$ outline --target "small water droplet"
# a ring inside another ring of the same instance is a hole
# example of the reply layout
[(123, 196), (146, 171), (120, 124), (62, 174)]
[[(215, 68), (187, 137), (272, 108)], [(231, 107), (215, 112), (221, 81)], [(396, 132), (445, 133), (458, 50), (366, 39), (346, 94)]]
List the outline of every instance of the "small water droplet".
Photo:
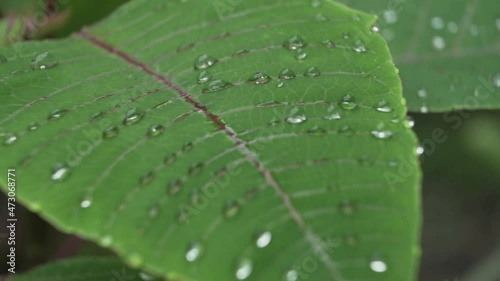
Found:
[(444, 39), (440, 36), (434, 36), (432, 40), (432, 44), (435, 49), (438, 50), (442, 50), (446, 47), (446, 43)]
[(386, 263), (383, 261), (379, 259), (376, 259), (370, 262), (370, 269), (375, 272), (380, 273), (386, 272), (388, 268)]
[(424, 147), (420, 145), (416, 148), (416, 154), (419, 156), (421, 156), (425, 151)]
[(295, 58), (298, 60), (305, 60), (303, 59), (307, 58), (307, 53), (302, 49), (297, 49), (295, 54)]
[(454, 22), (448, 22), (447, 27), (447, 28), (449, 32), (454, 34), (458, 33), (459, 28), (457, 24)]
[(91, 123), (96, 121), (102, 118), (107, 114), (103, 112), (98, 112), (94, 114), (93, 114), (89, 120), (90, 123), (91, 121)]
[(193, 262), (197, 260), (200, 256), (202, 252), (202, 245), (198, 242), (197, 241), (190, 244), (186, 252), (185, 257), (188, 262)]
[(110, 126), (104, 130), (103, 135), (103, 139), (104, 139), (108, 140), (113, 138), (117, 136), (118, 136), (119, 132), (119, 128), (115, 126)]
[(414, 119), (410, 116), (407, 116), (405, 120), (404, 125), (407, 128), (413, 128), (415, 124), (415, 123)]
[(181, 189), (182, 189), (183, 185), (182, 181), (178, 179), (174, 180), (173, 180), (168, 183), (167, 190), (170, 195), (174, 195), (178, 194)]
[(202, 84), (208, 82), (212, 77), (212, 76), (208, 71), (204, 70), (202, 70), (198, 75), (197, 79), (197, 83), (200, 84)]
[(139, 254), (135, 253), (134, 253), (130, 255), (128, 259), (131, 266), (135, 268), (139, 268), (143, 263), (143, 259)]
[(172, 154), (166, 156), (164, 160), (164, 164), (166, 165), (170, 165), (174, 163), (177, 158), (177, 154), (176, 153), (172, 153)]
[(425, 105), (424, 105), (420, 107), (420, 112), (423, 113), (428, 113), (429, 111), (428, 107)]
[(339, 212), (345, 215), (350, 215), (354, 213), (356, 209), (356, 207), (353, 202), (352, 202), (348, 200), (343, 200), (339, 205)]
[(376, 106), (376, 110), (380, 112), (388, 113), (392, 112), (392, 108), (389, 107), (388, 102), (384, 101), (380, 101)]
[(291, 36), (283, 45), (284, 47), (290, 50), (297, 50), (306, 46), (306, 42), (301, 38), (297, 36)]
[(37, 55), (35, 57), (32, 61), (31, 64), (32, 69), (37, 70), (44, 70), (49, 69), (55, 67), (58, 63), (58, 62), (54, 55), (48, 52), (44, 52)]
[(389, 24), (393, 24), (397, 22), (398, 20), (398, 16), (396, 11), (392, 10), (385, 10), (382, 16), (386, 23)]
[(295, 270), (290, 270), (285, 273), (285, 281), (298, 281), (299, 279), (299, 275), (297, 271)]
[(11, 135), (7, 135), (7, 136), (4, 141), (4, 145), (11, 145), (15, 143), (18, 139), (18, 137), (16, 135), (12, 134)]
[(270, 243), (272, 239), (272, 235), (271, 232), (267, 231), (260, 233), (257, 235), (256, 242), (256, 246), (259, 248), (263, 248), (267, 247)]
[(104, 235), (99, 241), (100, 245), (102, 245), (104, 247), (108, 247), (112, 244), (113, 240), (111, 236), (109, 235)]
[(341, 118), (341, 116), (339, 112), (338, 111), (336, 106), (332, 104), (327, 108), (326, 113), (323, 117), (323, 119), (328, 120), (340, 120)]
[(147, 213), (150, 218), (153, 218), (157, 217), (160, 211), (160, 206), (158, 204), (154, 204), (148, 209)]
[(431, 25), (434, 29), (439, 30), (443, 29), (445, 25), (444, 20), (442, 18), (438, 17), (433, 17), (431, 20)]
[(378, 26), (377, 25), (373, 25), (371, 28), (371, 31), (375, 33), (379, 33), (380, 30)]
[(65, 166), (66, 165), (58, 164), (54, 169), (51, 176), (51, 179), (55, 181), (61, 181), (65, 179), (69, 174), (69, 167)]
[(83, 199), (80, 203), (80, 207), (85, 209), (90, 207), (92, 204), (92, 199), (90, 198), (87, 198)]
[(393, 136), (393, 132), (389, 130), (373, 130), (370, 132), (372, 136), (378, 139), (387, 139), (392, 137)]
[(420, 89), (417, 93), (418, 97), (424, 99), (427, 97), (427, 93), (426, 89)]
[(283, 87), (285, 83), (282, 81), (278, 81), (277, 84), (278, 89), (279, 88)]
[(247, 81), (248, 83), (253, 84), (266, 84), (272, 80), (273, 79), (266, 74), (261, 72), (258, 72), (251, 76)]
[(217, 63), (217, 59), (207, 54), (205, 54), (200, 56), (195, 60), (195, 61), (194, 65), (195, 69), (200, 70), (206, 69), (216, 64)]
[(192, 165), (189, 168), (188, 172), (189, 176), (194, 176), (199, 174), (202, 170), (204, 165), (202, 164), (204, 163), (196, 163)]
[(354, 47), (353, 46), (353, 50), (357, 53), (364, 53), (368, 50), (367, 49), (365, 45), (362, 41), (358, 40), (357, 40)]
[(40, 126), (38, 123), (34, 122), (33, 122), (29, 124), (28, 127), (28, 131), (33, 131), (37, 130)]
[(146, 185), (150, 183), (154, 180), (155, 176), (155, 173), (153, 172), (148, 172), (148, 173), (144, 175), (140, 178), (139, 183), (141, 185)]
[(57, 120), (63, 117), (68, 111), (64, 109), (56, 109), (49, 114), (48, 119), (50, 121)]
[(239, 212), (240, 210), (240, 204), (236, 201), (232, 200), (227, 202), (226, 203), (223, 209), (223, 213), (226, 218), (232, 218), (236, 216)]
[(323, 45), (328, 48), (335, 48), (335, 43), (330, 40), (324, 40), (323, 42), (322, 40), (322, 45)]
[(349, 137), (353, 135), (354, 133), (354, 131), (347, 125), (345, 125), (341, 127), (338, 131), (338, 132), (340, 135)]
[(315, 20), (319, 22), (329, 21), (328, 20), (328, 18), (321, 13), (319, 13), (315, 15)]
[(296, 76), (295, 72), (292, 70), (287, 68), (282, 70), (281, 71), (279, 74), (279, 79), (284, 80), (289, 80), (295, 78)]
[(348, 32), (344, 32), (346, 33), (343, 33), (342, 38), (346, 40), (350, 38), (350, 34)]
[(143, 118), (144, 114), (144, 113), (135, 108), (128, 110), (123, 121), (123, 124), (126, 125), (130, 125), (135, 124), (141, 120)]
[(340, 104), (343, 109), (346, 110), (352, 110), (356, 108), (357, 106), (358, 105), (354, 102), (354, 98), (352, 96), (348, 95), (346, 95), (342, 100)]
[(309, 77), (317, 77), (321, 75), (321, 73), (319, 69), (315, 67), (309, 67), (309, 69), (308, 67), (304, 73), (304, 76)]
[(219, 79), (209, 82), (208, 84), (202, 91), (202, 93), (209, 93), (218, 91), (232, 87), (233, 85), (225, 81)]
[(286, 118), (285, 119), (286, 122), (292, 124), (299, 124), (305, 122), (307, 119), (306, 115), (302, 112), (302, 110), (297, 107), (293, 107), (289, 112)]
[(147, 133), (147, 135), (149, 138), (156, 137), (160, 135), (164, 132), (165, 128), (164, 126), (160, 125), (154, 125), (150, 127)]
[(253, 268), (253, 264), (251, 260), (247, 259), (241, 259), (243, 260), (239, 261), (237, 266), (236, 273), (236, 277), (238, 280), (242, 280), (246, 279), (251, 275)]
[(184, 153), (188, 152), (192, 150), (194, 146), (192, 142), (187, 142), (189, 143), (184, 144), (182, 148), (182, 152), (184, 152)]
[(246, 55), (246, 54), (250, 53), (250, 51), (245, 49), (240, 50), (236, 51), (233, 55), (233, 57), (237, 57)]
[(181, 45), (177, 50), (178, 53), (187, 51), (195, 47), (195, 44), (193, 43), (188, 43)]

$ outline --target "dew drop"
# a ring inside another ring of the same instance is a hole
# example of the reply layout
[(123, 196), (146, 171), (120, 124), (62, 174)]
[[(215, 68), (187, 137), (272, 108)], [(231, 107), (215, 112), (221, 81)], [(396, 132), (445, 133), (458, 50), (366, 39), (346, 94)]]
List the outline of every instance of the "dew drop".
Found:
[(232, 200), (227, 202), (226, 203), (223, 209), (223, 213), (226, 218), (232, 218), (236, 216), (239, 212), (240, 210), (240, 204), (236, 201)]
[(345, 33), (343, 33), (342, 38), (346, 40), (350, 38), (350, 34), (347, 32)]
[(416, 153), (418, 156), (422, 156), (420, 155), (424, 154), (425, 150), (423, 146), (419, 145), (416, 149)]
[(317, 77), (321, 75), (321, 73), (319, 69), (315, 67), (309, 67), (309, 69), (308, 67), (304, 73), (304, 76), (309, 77)]
[(345, 200), (341, 202), (340, 201), (339, 208), (338, 206), (340, 213), (341, 213), (345, 215), (350, 215), (354, 213), (356, 209), (355, 205), (350, 201), (349, 200)]
[(80, 203), (80, 207), (85, 209), (90, 207), (92, 205), (92, 201), (91, 198), (87, 198), (83, 199)]
[(194, 176), (199, 174), (202, 170), (204, 165), (202, 164), (204, 163), (195, 163), (189, 167), (188, 174), (190, 176)]
[(57, 181), (61, 181), (68, 177), (69, 171), (69, 167), (68, 167), (64, 165), (57, 165), (55, 169), (53, 171), (51, 177), (52, 180)]
[(371, 31), (375, 33), (379, 33), (380, 30), (378, 26), (374, 25), (371, 27)]
[(147, 133), (147, 135), (149, 138), (156, 137), (160, 135), (164, 132), (165, 128), (164, 126), (160, 125), (154, 125), (150, 127)]
[(197, 79), (197, 83), (200, 84), (202, 84), (208, 82), (212, 77), (212, 76), (208, 71), (204, 70), (202, 70), (198, 75)]
[(377, 139), (387, 139), (392, 137), (393, 136), (393, 132), (389, 130), (372, 130), (370, 133), (371, 135)]
[(283, 45), (284, 47), (290, 50), (297, 50), (306, 46), (306, 42), (301, 38), (297, 36), (291, 36)]
[(322, 40), (322, 45), (323, 45), (328, 48), (335, 48), (335, 43), (334, 43), (330, 40), (324, 40), (323, 42)]
[(34, 122), (33, 122), (29, 124), (28, 127), (28, 131), (33, 131), (37, 130), (40, 126), (38, 123)]
[(107, 128), (106, 128), (103, 133), (103, 139), (107, 140), (117, 137), (119, 133), (119, 128), (115, 126), (111, 126)]
[(388, 105), (388, 102), (384, 101), (380, 101), (376, 106), (376, 110), (380, 112), (387, 113), (393, 112), (392, 111), (392, 107), (391, 109)]
[(57, 120), (63, 117), (68, 111), (64, 109), (56, 109), (49, 114), (48, 119), (50, 121)]
[(193, 242), (188, 248), (186, 252), (185, 257), (188, 262), (193, 262), (197, 260), (200, 256), (202, 252), (202, 247), (200, 243), (198, 242)]
[(413, 128), (415, 124), (415, 123), (414, 119), (410, 116), (407, 116), (405, 120), (404, 125), (407, 128)]
[(323, 117), (323, 119), (328, 120), (340, 120), (341, 118), (341, 116), (339, 112), (338, 111), (336, 106), (332, 104), (327, 108), (326, 113)]
[(424, 89), (420, 89), (417, 93), (418, 97), (424, 99), (427, 97), (427, 91)]
[(435, 49), (438, 50), (442, 50), (446, 47), (446, 43), (444, 39), (440, 36), (434, 36), (432, 40), (432, 44)]
[(55, 67), (58, 63), (54, 55), (48, 52), (44, 52), (37, 55), (35, 57), (32, 61), (31, 64), (32, 69), (37, 70), (44, 70), (49, 69)]
[(268, 230), (257, 235), (256, 242), (256, 246), (259, 248), (264, 248), (268, 246), (271, 243), (272, 237), (271, 231), (270, 233)]
[(298, 60), (305, 60), (303, 59), (307, 58), (307, 53), (301, 49), (297, 49), (299, 50), (296, 50), (295, 58)]
[(236, 271), (236, 277), (238, 280), (242, 280), (246, 279), (251, 275), (253, 268), (253, 264), (251, 260), (247, 259), (243, 259), (238, 263)]
[(388, 268), (386, 263), (383, 261), (379, 259), (375, 259), (371, 261), (369, 267), (370, 265), (370, 269), (375, 272), (380, 273), (386, 272)]
[(208, 84), (202, 91), (202, 93), (207, 93), (214, 92), (229, 88), (233, 86), (233, 85), (225, 81), (219, 79), (209, 82)]
[(290, 270), (285, 273), (285, 281), (297, 281), (299, 279), (299, 275), (297, 271), (295, 270)]
[(285, 119), (286, 122), (292, 124), (299, 124), (305, 122), (307, 119), (306, 115), (302, 112), (302, 110), (297, 107), (293, 107), (289, 112), (286, 118)]
[(357, 42), (356, 40), (355, 47), (354, 45), (353, 50), (357, 53), (364, 53), (368, 50), (367, 49), (363, 42), (359, 40)]
[(270, 82), (273, 79), (266, 74), (261, 72), (258, 72), (251, 76), (247, 81), (247, 83), (260, 85), (261, 84), (266, 84)]
[(151, 183), (154, 179), (155, 177), (155, 173), (153, 172), (148, 172), (148, 173), (144, 175), (140, 178), (139, 183), (141, 185), (147, 185)]
[(195, 69), (201, 70), (206, 69), (216, 64), (217, 63), (217, 59), (209, 55), (205, 54), (200, 56), (195, 60), (195, 61), (194, 65)]
[(354, 98), (352, 96), (348, 95), (346, 95), (342, 100), (340, 104), (343, 109), (346, 110), (352, 110), (356, 108), (357, 106), (358, 105), (354, 102)]
[(233, 57), (238, 57), (243, 56), (249, 53), (250, 53), (250, 51), (245, 49), (240, 50), (236, 51), (233, 55)]
[(353, 131), (349, 126), (345, 125), (346, 126), (342, 126), (338, 131), (338, 135), (339, 133), (340, 135), (349, 137), (353, 135), (354, 133)]
[(102, 245), (104, 247), (108, 247), (112, 244), (113, 240), (111, 236), (109, 235), (104, 235), (99, 241), (100, 245)]
[(428, 113), (429, 111), (428, 107), (426, 105), (422, 105), (424, 106), (421, 106), (419, 110), (420, 110), (421, 113)]
[(167, 187), (167, 191), (170, 195), (174, 195), (178, 194), (181, 189), (182, 189), (183, 185), (182, 181), (178, 179), (177, 179), (169, 182)]
[(4, 141), (4, 145), (11, 145), (15, 143), (16, 141), (17, 143), (18, 137), (15, 135), (11, 134), (6, 137)]
[(125, 115), (123, 122), (124, 125), (130, 125), (135, 124), (141, 120), (144, 116), (144, 113), (139, 111), (137, 108), (132, 108), (134, 109), (130, 109)]
[(433, 17), (431, 20), (431, 25), (434, 29), (439, 30), (443, 29), (445, 25), (444, 20), (442, 18), (438, 17)]

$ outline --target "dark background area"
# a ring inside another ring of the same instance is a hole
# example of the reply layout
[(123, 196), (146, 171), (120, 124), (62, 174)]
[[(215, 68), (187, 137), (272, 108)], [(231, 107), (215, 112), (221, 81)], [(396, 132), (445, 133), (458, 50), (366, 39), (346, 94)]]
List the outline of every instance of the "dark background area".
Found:
[[(424, 224), (422, 238), (422, 260), (419, 280), (424, 281), (474, 281), (474, 272), (492, 260), (490, 256), (500, 254), (500, 149), (500, 113), (488, 111), (427, 114), (411, 114), (416, 121), (415, 130), (422, 144), (426, 149), (421, 158), (424, 177), (422, 189)], [(101, 19), (126, 0), (75, 0), (71, 1), (31, 0), (0, 0), (0, 29), (7, 27), (10, 31), (7, 37), (5, 31), (0, 31), (0, 44), (9, 44), (15, 41), (66, 36), (75, 30)], [(19, 219), (17, 232), (17, 268), (21, 271), (26, 271), (37, 265), (71, 256), (91, 254), (113, 255), (108, 251), (100, 248), (94, 244), (60, 232), (34, 214), (17, 205), (16, 211)], [(30, 20), (37, 11), (46, 17), (43, 22), (34, 21), (27, 27), (20, 24), (23, 20)], [(5, 195), (0, 193), (0, 221), (6, 221)], [(7, 245), (5, 240), (6, 230), (0, 229), (0, 252), (5, 253)], [(444, 141), (434, 141), (433, 135), (436, 130), (444, 132)], [(0, 263), (6, 264), (6, 256), (0, 256)], [(6, 267), (1, 266), (0, 275), (6, 274)], [(500, 265), (500, 259), (492, 263)], [(478, 270), (484, 273), (488, 268)]]

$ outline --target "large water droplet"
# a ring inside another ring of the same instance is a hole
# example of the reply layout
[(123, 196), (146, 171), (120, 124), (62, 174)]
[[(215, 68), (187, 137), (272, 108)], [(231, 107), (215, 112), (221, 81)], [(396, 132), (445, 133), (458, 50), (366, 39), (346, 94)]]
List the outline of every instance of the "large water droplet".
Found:
[(358, 105), (354, 102), (354, 98), (352, 96), (348, 95), (346, 95), (342, 100), (340, 103), (341, 107), (346, 110), (352, 110), (356, 108), (357, 106)]
[(197, 260), (200, 256), (202, 252), (202, 245), (198, 242), (193, 242), (188, 248), (186, 252), (185, 257), (188, 262), (193, 262)]
[(233, 86), (232, 84), (222, 80), (218, 79), (210, 82), (208, 84), (202, 91), (202, 93), (207, 93), (214, 92), (229, 88)]
[(296, 107), (293, 107), (289, 112), (286, 118), (285, 119), (286, 122), (292, 124), (299, 124), (305, 122), (307, 119), (306, 115), (304, 114), (300, 108)]
[(48, 119), (50, 121), (57, 120), (63, 117), (68, 111), (64, 109), (56, 109), (49, 114)]
[(386, 263), (383, 261), (379, 259), (375, 259), (371, 261), (369, 267), (370, 265), (370, 269), (375, 272), (380, 273), (386, 272), (388, 268)]
[(233, 200), (227, 202), (226, 203), (223, 209), (223, 213), (226, 218), (231, 218), (235, 216), (239, 213), (240, 209), (240, 205), (237, 201)]
[(197, 83), (200, 84), (202, 84), (208, 82), (212, 77), (212, 76), (208, 71), (204, 70), (202, 70), (198, 75), (197, 79)]
[(255, 84), (266, 84), (272, 80), (273, 79), (266, 74), (261, 72), (258, 72), (251, 76), (247, 81), (248, 83)]
[(48, 52), (44, 52), (35, 56), (36, 57), (32, 60), (31, 65), (32, 69), (37, 70), (44, 70), (49, 69), (55, 67), (58, 63), (58, 62), (54, 55)]
[(111, 126), (107, 128), (106, 128), (103, 133), (103, 138), (107, 140), (110, 139), (114, 138), (114, 137), (118, 136), (119, 132), (119, 128), (115, 126)]
[(195, 69), (202, 70), (202, 69), (206, 69), (216, 64), (217, 60), (217, 59), (207, 54), (206, 54), (199, 56), (195, 61), (194, 65)]
[(132, 108), (134, 109), (130, 109), (125, 115), (123, 122), (124, 125), (130, 125), (134, 124), (138, 122), (143, 118), (144, 114), (144, 113), (140, 111), (136, 108)]
[(296, 50), (300, 48), (302, 48), (306, 46), (306, 42), (301, 38), (297, 36), (291, 36), (283, 45), (284, 47), (290, 50)]
[(260, 233), (257, 235), (256, 242), (256, 246), (259, 248), (263, 248), (267, 247), (270, 243), (272, 239), (272, 235), (271, 232), (267, 231)]
[(247, 259), (243, 259), (238, 263), (236, 271), (236, 277), (238, 280), (242, 280), (246, 279), (251, 275), (253, 268), (253, 264), (251, 260)]
[(15, 143), (18, 139), (18, 137), (16, 135), (12, 134), (6, 137), (4, 141), (4, 145), (11, 145)]
[(309, 77), (317, 77), (321, 75), (321, 73), (319, 69), (315, 67), (309, 67), (309, 69), (308, 67), (304, 73), (304, 76)]
[(147, 133), (147, 136), (151, 138), (154, 137), (161, 135), (164, 132), (165, 128), (164, 126), (160, 125), (154, 125), (150, 127)]
[(279, 79), (284, 80), (289, 80), (295, 78), (296, 76), (295, 72), (292, 70), (287, 68), (282, 70), (281, 71), (279, 74)]
[(392, 112), (392, 108), (390, 106), (389, 108), (388, 102), (384, 101), (380, 101), (376, 106), (376, 110), (380, 112), (388, 113)]
[(68, 175), (70, 170), (68, 169), (70, 168), (65, 165), (59, 164), (61, 165), (57, 165), (55, 169), (53, 171), (51, 177), (52, 180), (57, 181), (61, 181), (65, 179)]
[(341, 119), (341, 115), (338, 111), (336, 106), (332, 104), (327, 108), (326, 113), (323, 117), (323, 119), (328, 120), (339, 120)]

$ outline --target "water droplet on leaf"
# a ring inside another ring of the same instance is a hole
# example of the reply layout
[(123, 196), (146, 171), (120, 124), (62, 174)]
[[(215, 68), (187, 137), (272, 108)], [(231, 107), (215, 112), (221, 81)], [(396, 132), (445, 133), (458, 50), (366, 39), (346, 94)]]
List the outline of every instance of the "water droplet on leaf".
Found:
[(202, 252), (202, 247), (200, 243), (198, 242), (193, 242), (188, 248), (186, 252), (185, 257), (188, 262), (193, 262), (197, 260), (200, 256)]
[(195, 69), (201, 70), (206, 69), (216, 64), (217, 60), (217, 59), (209, 55), (205, 54), (200, 56), (195, 60), (195, 61), (194, 65)]
[(272, 80), (273, 79), (266, 74), (261, 72), (258, 72), (251, 76), (247, 81), (248, 83), (255, 84), (266, 84)]
[(200, 84), (202, 84), (208, 82), (212, 77), (212, 76), (208, 71), (204, 70), (202, 70), (198, 75), (197, 79), (197, 83)]
[(240, 204), (236, 201), (232, 200), (227, 202), (226, 203), (223, 209), (223, 213), (226, 218), (232, 218), (238, 214), (240, 210)]
[(55, 169), (53, 171), (51, 177), (52, 180), (57, 181), (61, 181), (65, 179), (69, 174), (69, 167), (59, 164), (61, 165), (57, 165)]
[(346, 95), (342, 100), (340, 104), (343, 109), (346, 110), (352, 110), (356, 108), (357, 106), (358, 105), (354, 102), (354, 98), (352, 96), (348, 95)]
[(37, 70), (44, 70), (52, 68), (56, 66), (57, 66), (58, 62), (54, 55), (48, 52), (44, 52), (37, 55), (35, 57), (32, 61), (31, 64), (32, 69)]
[(307, 119), (306, 115), (302, 112), (302, 110), (297, 107), (293, 107), (289, 112), (286, 118), (285, 119), (286, 122), (292, 124), (299, 124), (305, 122)]
[(258, 235), (257, 234), (256, 245), (259, 248), (263, 248), (267, 247), (270, 243), (272, 239), (272, 235), (271, 232), (267, 231), (263, 232)]
[(306, 42), (301, 38), (297, 36), (291, 36), (283, 45), (284, 47), (290, 50), (297, 50), (306, 46)]
[(208, 84), (202, 91), (202, 93), (207, 93), (214, 92), (229, 88), (233, 86), (233, 85), (225, 81), (218, 79), (208, 83)]
[(246, 279), (251, 275), (253, 268), (253, 264), (251, 260), (247, 259), (243, 259), (238, 263), (236, 271), (236, 277), (238, 280), (242, 280)]
[(106, 128), (104, 132), (103, 133), (103, 138), (107, 140), (110, 139), (114, 138), (114, 137), (118, 136), (119, 132), (119, 128), (115, 126), (111, 126), (107, 128)]
[(49, 114), (48, 119), (50, 121), (56, 120), (62, 118), (68, 111), (64, 109), (56, 109)]
[(304, 76), (309, 77), (317, 77), (321, 75), (321, 73), (319, 69), (315, 67), (310, 67), (304, 72)]
[(144, 114), (144, 113), (140, 111), (136, 108), (132, 108), (134, 109), (130, 109), (125, 115), (123, 122), (124, 125), (130, 125), (134, 124), (138, 122), (143, 118)]
[(151, 138), (154, 137), (161, 135), (164, 132), (165, 128), (164, 126), (160, 125), (154, 125), (152, 126), (151, 126), (147, 133), (147, 136)]

